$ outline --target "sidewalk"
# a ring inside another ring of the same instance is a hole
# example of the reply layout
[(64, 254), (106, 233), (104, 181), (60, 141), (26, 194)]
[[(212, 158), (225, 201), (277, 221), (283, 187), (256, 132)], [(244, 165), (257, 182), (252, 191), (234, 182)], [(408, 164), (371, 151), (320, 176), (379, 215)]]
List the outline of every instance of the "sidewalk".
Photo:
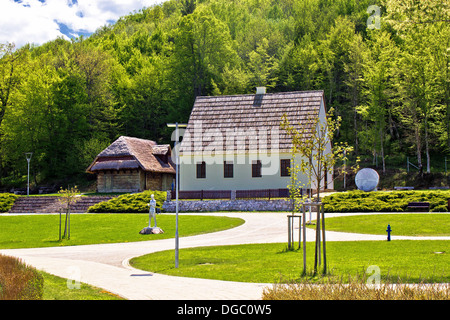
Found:
[[(254, 300), (261, 299), (263, 289), (272, 284), (258, 284), (176, 277), (146, 272), (132, 268), (128, 263), (131, 258), (150, 253), (165, 250), (174, 249), (174, 239), (163, 240), (112, 244), (26, 249), (14, 249), (0, 250), (1, 254), (19, 257), (29, 264), (39, 269), (64, 278), (72, 278), (77, 275), (81, 277), (80, 281), (104, 289), (127, 299), (136, 300), (146, 299), (179, 300)], [(287, 221), (286, 214), (276, 213), (214, 213), (209, 215), (229, 216), (243, 218), (246, 222), (242, 225), (233, 229), (213, 233), (180, 238), (180, 249), (190, 247), (258, 243), (268, 243), (287, 242)], [(366, 235), (326, 231), (326, 241), (385, 240), (385, 235)], [(307, 229), (306, 233), (307, 241), (315, 241), (315, 230)], [(450, 237), (444, 237), (426, 238), (422, 237), (419, 239), (443, 239), (450, 240)], [(414, 237), (392, 237), (392, 239), (418, 239)], [(340, 214), (328, 214), (327, 217), (336, 216)]]

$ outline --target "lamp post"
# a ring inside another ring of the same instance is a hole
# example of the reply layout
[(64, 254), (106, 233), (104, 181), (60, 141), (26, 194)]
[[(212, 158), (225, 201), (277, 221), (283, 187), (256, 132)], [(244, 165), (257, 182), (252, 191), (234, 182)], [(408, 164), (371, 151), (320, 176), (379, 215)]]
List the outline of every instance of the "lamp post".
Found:
[[(178, 268), (179, 264), (179, 239), (178, 224), (179, 202), (178, 204), (179, 196), (179, 162), (180, 164), (179, 155), (179, 150), (176, 150), (176, 182), (175, 186), (176, 190), (176, 220), (175, 243), (175, 268)], [(171, 128), (175, 128), (176, 132), (176, 138), (174, 146), (175, 150), (179, 142), (179, 128), (186, 128), (188, 124), (181, 124), (177, 123), (169, 123), (168, 122), (167, 127)]]
[(31, 158), (33, 153), (31, 152), (27, 152), (29, 153), (25, 153), (25, 154), (27, 161), (28, 172), (27, 177), (27, 196), (29, 196), (29, 185), (30, 169), (30, 164)]

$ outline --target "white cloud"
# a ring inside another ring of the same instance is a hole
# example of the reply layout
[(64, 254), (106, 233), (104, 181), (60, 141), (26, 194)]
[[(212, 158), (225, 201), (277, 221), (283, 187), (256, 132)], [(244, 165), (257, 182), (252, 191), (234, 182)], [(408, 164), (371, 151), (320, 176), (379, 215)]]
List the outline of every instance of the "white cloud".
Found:
[(0, 0), (0, 43), (13, 42), (19, 47), (27, 43), (43, 44), (48, 41), (56, 39), (58, 36), (68, 38), (60, 29), (61, 23), (67, 27), (71, 34), (78, 35), (80, 32), (85, 33), (91, 33), (100, 27), (105, 25), (112, 21), (117, 21), (117, 19), (136, 10), (151, 6), (156, 3), (160, 3), (165, 0)]

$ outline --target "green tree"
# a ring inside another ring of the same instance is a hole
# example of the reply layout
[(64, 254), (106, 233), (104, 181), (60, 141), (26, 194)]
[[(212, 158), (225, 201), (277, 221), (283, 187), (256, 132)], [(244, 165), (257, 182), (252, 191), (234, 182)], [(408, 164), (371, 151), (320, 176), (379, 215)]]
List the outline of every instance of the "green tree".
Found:
[[(395, 70), (395, 62), (398, 61), (398, 50), (388, 33), (377, 30), (373, 30), (371, 34), (371, 40), (367, 48), (364, 60), (361, 70), (362, 74), (360, 85), (364, 98), (364, 103), (355, 103), (355, 110), (362, 116), (365, 121), (369, 122), (371, 127), (369, 133), (372, 138), (372, 143), (374, 158), (376, 154), (381, 155), (383, 173), (386, 173), (385, 150), (385, 143), (387, 132), (388, 124), (393, 122), (393, 116), (392, 103), (396, 98), (393, 81)], [(366, 134), (364, 131), (360, 133)]]
[(345, 141), (354, 140), (351, 133), (354, 133), (353, 126), (354, 113), (351, 102), (347, 98), (348, 95), (345, 81), (347, 77), (344, 70), (345, 63), (348, 63), (349, 49), (355, 35), (355, 26), (347, 17), (338, 17), (328, 33), (325, 39), (319, 42), (318, 49), (321, 53), (319, 62), (322, 70), (323, 80), (320, 85), (325, 91), (325, 95), (327, 104), (330, 108), (334, 108), (336, 115), (342, 116), (342, 124), (335, 136)]
[(364, 77), (363, 74), (363, 67), (365, 60), (365, 56), (367, 48), (360, 34), (356, 34), (353, 38), (349, 46), (348, 61), (344, 62), (344, 71), (346, 75), (345, 83), (348, 89), (348, 98), (350, 101), (350, 106), (353, 113), (354, 146), (356, 155), (358, 154), (359, 148), (359, 143), (358, 138), (360, 117), (359, 116), (357, 110), (361, 102), (363, 82)]
[(193, 13), (196, 7), (196, 0), (180, 0), (181, 6), (181, 11), (182, 15), (186, 15), (191, 14)]
[(10, 168), (12, 172), (19, 173), (25, 173), (25, 168), (23, 158), (24, 152), (33, 152), (32, 172), (40, 172), (46, 167), (43, 163), (51, 157), (51, 142), (46, 139), (55, 138), (48, 129), (57, 130), (59, 122), (51, 123), (47, 115), (57, 117), (59, 113), (54, 111), (53, 95), (52, 88), (54, 84), (58, 79), (57, 74), (55, 69), (47, 66), (43, 58), (35, 60), (29, 65), (29, 72), (26, 78), (23, 79), (23, 84), (21, 90), (11, 95), (10, 99), (11, 107), (5, 115), (1, 128), (2, 137), (1, 144), (3, 166)]
[[(4, 44), (0, 44), (0, 151), (2, 148), (2, 123), (7, 112), (11, 104), (11, 97), (14, 93), (19, 91), (21, 86), (23, 77), (27, 71), (27, 65), (29, 57), (27, 53), (27, 47), (16, 51), (15, 45), (12, 43), (6, 43)], [(7, 175), (8, 169), (5, 165), (7, 157), (6, 153), (0, 152), (0, 177)]]
[(21, 82), (22, 71), (25, 71), (24, 65), (21, 65), (26, 55), (26, 48), (21, 50), (15, 50), (15, 43), (7, 43), (5, 44), (0, 44), (0, 125), (1, 125), (3, 118), (10, 103), (10, 98), (16, 89), (17, 90)]
[(227, 68), (239, 68), (241, 64), (237, 55), (233, 48), (233, 44), (227, 26), (215, 17), (211, 10), (206, 7), (199, 6), (192, 14), (185, 16), (180, 19), (178, 28), (175, 31), (175, 43), (170, 63), (170, 85), (176, 92), (178, 104), (178, 108), (181, 118), (187, 120), (195, 97), (215, 93), (219, 93), (229, 84), (224, 84), (221, 77), (221, 73)]
[(274, 57), (269, 55), (267, 51), (268, 49), (269, 43), (267, 39), (263, 38), (261, 42), (254, 51), (251, 51), (248, 56), (248, 68), (251, 75), (250, 81), (250, 85), (253, 87), (265, 86), (271, 88), (275, 87), (277, 80), (275, 73), (278, 67), (277, 61)]
[(431, 138), (436, 136), (437, 131), (433, 127), (440, 127), (439, 122), (443, 123), (438, 116), (445, 113), (445, 107), (443, 103), (442, 81), (436, 76), (441, 72), (437, 69), (436, 55), (445, 57), (446, 53), (441, 46), (433, 47), (433, 40), (448, 29), (448, 23), (444, 23), (450, 16), (449, 7), (438, 0), (412, 1), (406, 4), (397, 0), (385, 1), (388, 11), (387, 22), (396, 30), (399, 37), (402, 41), (402, 49), (398, 66), (399, 77), (398, 90), (401, 96), (402, 107), (399, 114), (401, 120), (411, 133), (410, 140), (414, 143), (418, 160), (419, 171), (423, 171), (422, 153), (424, 148), (426, 159), (426, 172), (430, 173), (431, 169), (430, 152), (430, 144)]

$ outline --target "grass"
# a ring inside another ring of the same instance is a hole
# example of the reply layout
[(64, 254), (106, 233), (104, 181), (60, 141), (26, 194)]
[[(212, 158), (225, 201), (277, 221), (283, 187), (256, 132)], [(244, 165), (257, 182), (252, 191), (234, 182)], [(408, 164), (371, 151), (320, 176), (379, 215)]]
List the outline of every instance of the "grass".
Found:
[(86, 283), (80, 283), (80, 288), (69, 288), (67, 284), (67, 279), (61, 278), (44, 272), (40, 272), (44, 279), (44, 289), (43, 300), (124, 300), (118, 296), (99, 288), (85, 284)]
[[(74, 245), (98, 244), (109, 243), (129, 242), (175, 238), (175, 215), (157, 215), (157, 225), (164, 230), (164, 234), (150, 235), (142, 235), (138, 232), (148, 225), (148, 214), (71, 214), (71, 239), (59, 241), (59, 215), (20, 215), (14, 216), (0, 215), (0, 249), (29, 248)], [(208, 216), (187, 216), (179, 215), (179, 222), (180, 237), (219, 231), (238, 226), (244, 222), (242, 219), (236, 218)], [(62, 220), (62, 233), (64, 229), (64, 214)]]
[(321, 285), (315, 284), (307, 280), (303, 280), (299, 282), (286, 284), (276, 284), (272, 287), (264, 288), (262, 300), (449, 300), (450, 296), (450, 284), (429, 284), (423, 283), (411, 285), (404, 283), (400, 280), (395, 283), (388, 283), (371, 285), (367, 276), (362, 276), (358, 278), (350, 280), (349, 282), (337, 281)]
[(427, 236), (450, 236), (450, 214), (447, 213), (437, 214), (426, 213), (422, 214), (401, 214), (384, 214), (362, 215), (335, 217), (331, 218), (326, 217), (325, 222), (325, 227), (327, 231), (335, 231), (370, 234), (380, 234), (387, 235), (386, 230), (389, 223), (392, 229), (391, 235), (402, 236), (416, 236), (420, 237)]
[[(302, 259), (302, 250), (291, 251), (286, 249), (286, 244), (257, 244), (184, 249), (180, 251), (180, 266), (177, 270), (173, 266), (173, 250), (159, 252), (132, 259), (129, 263), (136, 268), (152, 272), (177, 276), (246, 282), (265, 283), (288, 282), (292, 280), (298, 280), (303, 270)], [(423, 241), (417, 240), (405, 241), (369, 241), (327, 242), (327, 259), (331, 278), (353, 276), (365, 271), (370, 265), (377, 265), (381, 271), (381, 279), (385, 281), (390, 279), (399, 277), (415, 283), (421, 282), (425, 278), (431, 282), (450, 282), (450, 275), (447, 270), (450, 263), (450, 242), (445, 240), (439, 241), (429, 240)], [(307, 245), (307, 269), (312, 271), (314, 260), (314, 244), (310, 242)]]
[(26, 264), (21, 260), (10, 256), (0, 255), (0, 300), (41, 300), (43, 295), (43, 290), (44, 280), (38, 271), (34, 268)]

